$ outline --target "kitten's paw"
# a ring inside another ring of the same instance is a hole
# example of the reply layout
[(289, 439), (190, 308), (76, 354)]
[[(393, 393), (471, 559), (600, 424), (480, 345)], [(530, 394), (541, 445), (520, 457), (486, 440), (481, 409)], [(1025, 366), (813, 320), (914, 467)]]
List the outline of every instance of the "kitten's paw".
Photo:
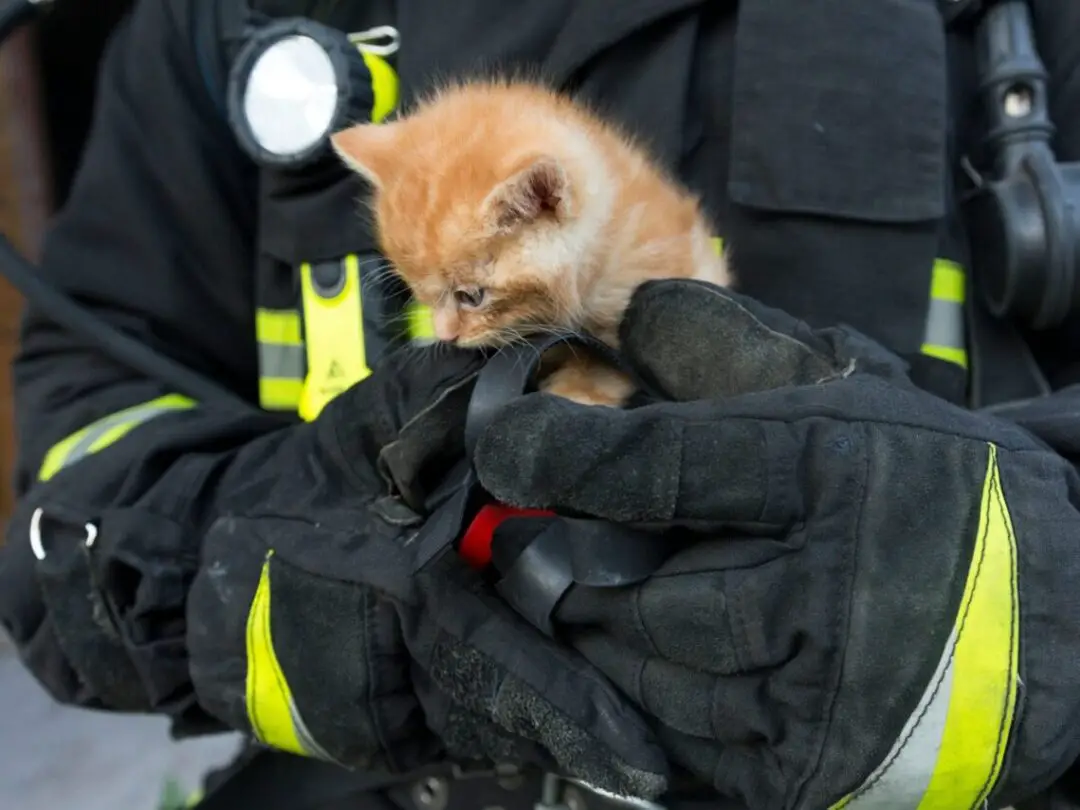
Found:
[(624, 375), (605, 366), (572, 364), (558, 369), (550, 374), (540, 385), (540, 390), (584, 405), (620, 408), (629, 400), (635, 389), (630, 380)]

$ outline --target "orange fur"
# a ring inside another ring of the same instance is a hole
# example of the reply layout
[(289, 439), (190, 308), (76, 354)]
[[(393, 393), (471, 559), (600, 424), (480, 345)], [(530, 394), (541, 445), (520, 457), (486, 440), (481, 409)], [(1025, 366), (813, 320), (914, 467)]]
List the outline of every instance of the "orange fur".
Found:
[[(406, 116), (386, 124), (359, 124), (335, 134), (331, 140), (340, 158), (373, 186), (372, 204), (381, 248), (418, 300), (431, 308), (438, 338), (466, 346), (501, 345), (538, 331), (587, 330), (616, 347), (618, 324), (634, 290), (645, 280), (689, 276), (724, 286), (731, 282), (726, 261), (711, 248), (710, 229), (696, 197), (676, 183), (628, 136), (581, 105), (542, 86), (525, 82), (475, 81), (443, 89)], [(631, 392), (628, 381), (580, 355), (572, 355), (544, 380), (543, 389), (585, 403), (619, 405)]]

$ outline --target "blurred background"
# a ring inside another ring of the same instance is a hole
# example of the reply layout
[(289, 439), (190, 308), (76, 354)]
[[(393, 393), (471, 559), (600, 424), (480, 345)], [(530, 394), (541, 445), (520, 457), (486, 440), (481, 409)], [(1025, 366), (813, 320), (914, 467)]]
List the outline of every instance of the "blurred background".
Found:
[[(169, 740), (165, 722), (158, 718), (124, 718), (59, 707), (25, 672), (0, 629), (0, 809), (5, 810), (153, 810), (178, 804), (198, 786), (201, 772), (226, 760), (235, 749), (236, 741), (229, 737), (178, 744)], [(0, 228), (30, 260), (36, 260), (49, 217), (65, 199), (81, 155), (92, 115), (97, 67), (109, 33), (136, 0), (55, 0), (53, 10), (44, 19), (21, 30), (0, 48)], [(16, 293), (0, 278), (0, 524), (7, 522), (13, 504), (10, 483), (14, 451), (9, 363), (16, 348), (20, 301)]]

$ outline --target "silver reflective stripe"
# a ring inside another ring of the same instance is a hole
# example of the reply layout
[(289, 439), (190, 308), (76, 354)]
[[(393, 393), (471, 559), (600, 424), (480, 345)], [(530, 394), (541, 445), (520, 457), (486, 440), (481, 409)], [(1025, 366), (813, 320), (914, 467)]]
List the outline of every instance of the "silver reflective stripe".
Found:
[(965, 312), (966, 282), (964, 269), (956, 263), (945, 259), (936, 259), (933, 266), (930, 297), (927, 314), (922, 353), (967, 368), (968, 364), (965, 323)]
[(178, 394), (168, 394), (109, 415), (69, 435), (48, 450), (38, 472), (39, 479), (43, 481), (49, 480), (59, 471), (109, 446), (143, 423), (162, 414), (194, 407), (196, 403), (188, 397)]
[(963, 304), (945, 300), (931, 299), (927, 319), (925, 338), (925, 343), (936, 346), (947, 347), (963, 351), (966, 347), (964, 324), (964, 311)]
[(294, 701), (290, 696), (288, 703), (289, 712), (294, 726), (297, 738), (309, 755), (335, 764), (339, 764), (315, 739), (307, 727)]
[(93, 446), (106, 434), (115, 428), (125, 425), (135, 426), (164, 413), (176, 410), (176, 407), (168, 407), (157, 404), (149, 404), (115, 414), (98, 421), (88, 428), (85, 433), (68, 451), (62, 466), (66, 467), (79, 461), (91, 453)]
[(306, 353), (303, 345), (296, 345), (265, 343), (259, 343), (258, 348), (258, 359), (261, 378), (289, 378), (303, 380), (306, 370)]
[(294, 411), (299, 403), (306, 374), (306, 353), (304, 345), (301, 315), (298, 309), (273, 309), (259, 307), (255, 314), (258, 362), (259, 366), (259, 402), (264, 409)]
[(948, 641), (945, 652), (924, 695), (897, 738), (897, 742), (878, 768), (865, 782), (868, 787), (856, 793), (851, 800), (843, 805), (844, 810), (911, 810), (918, 807), (929, 787), (939, 755), (949, 708), (953, 682), (953, 654), (957, 636), (955, 628)]

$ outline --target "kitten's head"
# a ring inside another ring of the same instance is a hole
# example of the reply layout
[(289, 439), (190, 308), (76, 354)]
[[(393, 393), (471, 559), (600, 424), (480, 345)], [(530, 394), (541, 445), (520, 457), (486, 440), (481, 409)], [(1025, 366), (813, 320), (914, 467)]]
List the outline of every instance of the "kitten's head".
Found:
[(581, 327), (583, 321), (581, 297), (612, 202), (602, 158), (590, 136), (589, 121), (546, 90), (525, 85), (469, 84), (443, 91), (406, 117), (383, 124), (357, 125), (332, 136), (333, 146), (345, 163), (373, 187), (372, 207), (382, 250), (419, 301), (431, 308), (437, 338), (466, 346), (500, 345), (532, 331)]

